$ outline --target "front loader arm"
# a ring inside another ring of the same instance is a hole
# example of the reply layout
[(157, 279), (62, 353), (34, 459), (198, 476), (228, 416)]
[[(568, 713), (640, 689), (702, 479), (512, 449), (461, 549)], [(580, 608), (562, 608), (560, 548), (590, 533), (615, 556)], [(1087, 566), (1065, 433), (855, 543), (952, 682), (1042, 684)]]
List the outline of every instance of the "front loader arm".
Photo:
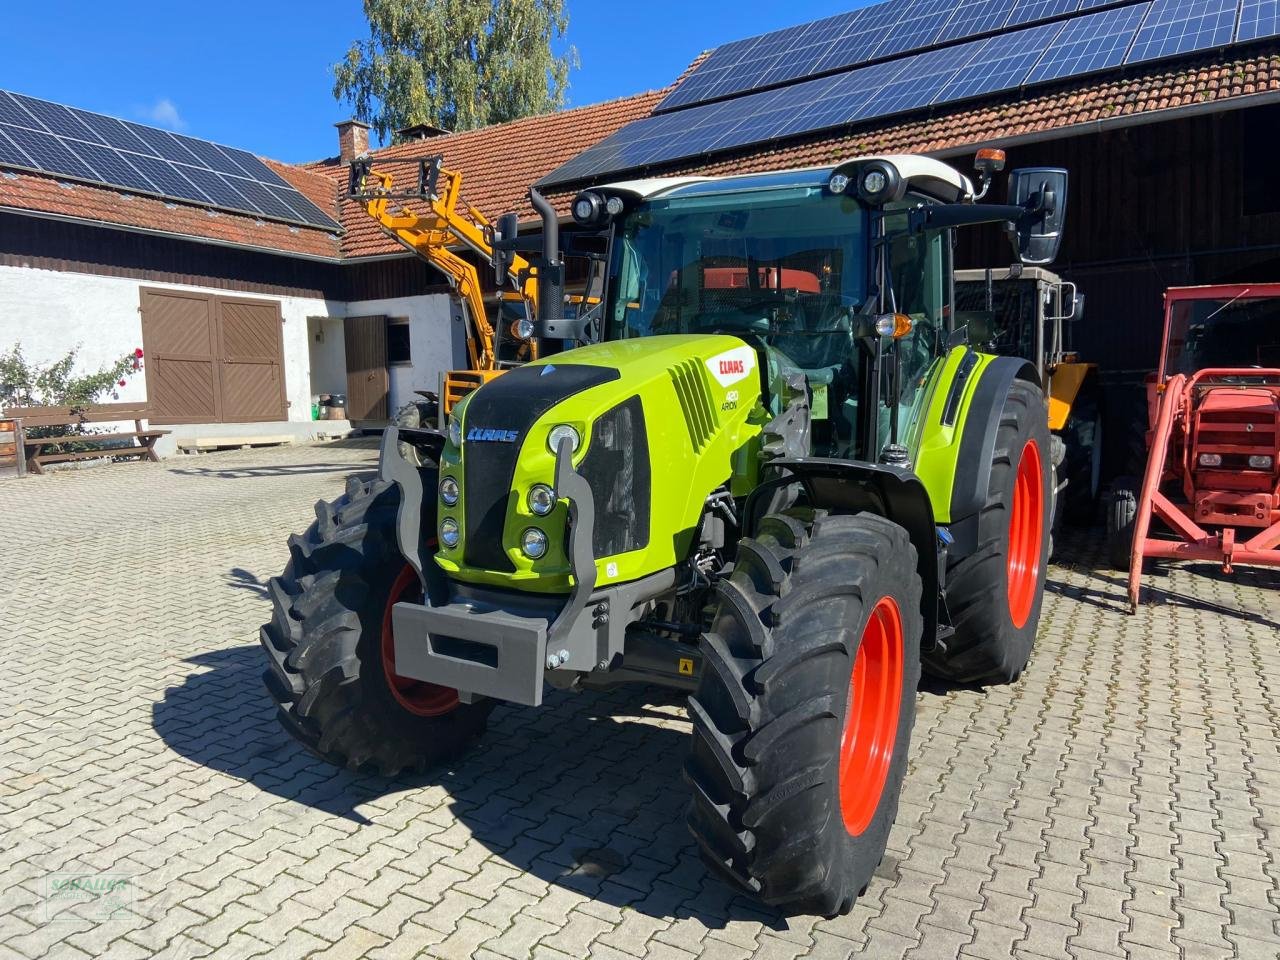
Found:
[[(396, 192), (392, 175), (371, 169), (367, 161), (356, 161), (351, 168), (349, 196), (364, 203), (367, 213), (395, 238), (443, 272), (463, 301), (468, 330), (468, 354), (472, 370), (493, 370), (497, 368), (494, 327), (489, 321), (477, 268), (450, 248), (460, 244), (490, 261), (493, 255), (491, 222), (475, 207), (461, 200), (462, 173), (441, 168), (438, 157), (421, 162), (418, 191)], [(516, 289), (515, 295), (504, 294), (502, 299), (523, 299), (532, 315), (536, 315), (536, 280), (530, 262), (515, 252), (508, 259), (508, 279)], [(414, 209), (401, 205), (393, 206), (393, 200), (413, 200), (426, 202)]]

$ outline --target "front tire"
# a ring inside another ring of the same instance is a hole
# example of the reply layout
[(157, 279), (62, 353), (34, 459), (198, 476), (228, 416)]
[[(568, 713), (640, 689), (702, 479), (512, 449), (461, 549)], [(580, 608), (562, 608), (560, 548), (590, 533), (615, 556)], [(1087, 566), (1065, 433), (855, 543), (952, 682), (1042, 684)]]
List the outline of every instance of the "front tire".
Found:
[(1005, 683), (1017, 680), (1029, 660), (1040, 615), (1047, 569), (1053, 506), (1051, 446), (1043, 395), (1037, 385), (1015, 380), (1007, 394), (997, 430), (986, 500), (979, 513), (977, 547), (972, 553), (947, 562), (946, 597), (955, 632), (946, 645), (926, 655), (925, 666), (934, 675), (954, 683)]
[(274, 617), (259, 632), (267, 662), (263, 680), (276, 703), (278, 718), (288, 732), (315, 754), (338, 767), (393, 776), (407, 770), (418, 771), (461, 754), (483, 732), (492, 703), (461, 704), (455, 691), (397, 676), (390, 630), (392, 606), (400, 600), (421, 600), (419, 579), (400, 554), (394, 535), (400, 497), (398, 486), (381, 480), (362, 482), (351, 478), (346, 494), (332, 503), (322, 501), (316, 505), (317, 519), (305, 533), (290, 538), (291, 561), (282, 575), (268, 582)]
[(880, 862), (897, 809), (915, 711), (922, 620), (915, 550), (903, 528), (875, 515), (833, 516), (813, 511), (793, 510), (765, 517), (754, 540), (742, 541), (733, 575), (720, 583), (711, 629), (704, 637), (704, 665), (697, 692), (688, 702), (695, 733), (685, 775), (693, 790), (687, 822), (708, 864), (767, 904), (830, 916), (848, 912)]

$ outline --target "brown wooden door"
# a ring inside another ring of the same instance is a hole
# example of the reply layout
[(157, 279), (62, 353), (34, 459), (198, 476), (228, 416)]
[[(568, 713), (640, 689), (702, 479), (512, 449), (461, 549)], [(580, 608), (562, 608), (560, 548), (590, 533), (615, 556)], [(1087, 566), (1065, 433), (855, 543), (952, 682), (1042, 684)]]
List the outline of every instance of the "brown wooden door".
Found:
[(217, 422), (223, 417), (218, 371), (218, 339), (212, 298), (175, 291), (142, 290), (141, 297), (144, 348), (146, 359), (148, 400), (153, 424)]
[(348, 385), (347, 412), (349, 420), (388, 420), (389, 382), (386, 354), (386, 318), (382, 316), (346, 318), (344, 328)]
[(214, 304), (220, 341), (219, 372), (224, 422), (256, 422), (288, 419), (282, 366), (281, 317), (279, 304), (273, 301), (237, 300), (218, 297)]

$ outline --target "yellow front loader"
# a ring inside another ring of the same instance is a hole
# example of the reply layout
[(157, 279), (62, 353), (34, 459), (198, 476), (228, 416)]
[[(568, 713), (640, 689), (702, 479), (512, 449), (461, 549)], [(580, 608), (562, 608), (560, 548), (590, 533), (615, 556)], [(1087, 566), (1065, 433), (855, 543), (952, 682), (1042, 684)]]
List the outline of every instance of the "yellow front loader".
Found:
[[(397, 190), (392, 175), (372, 169), (369, 160), (356, 160), (351, 164), (348, 197), (363, 203), (368, 214), (389, 234), (443, 272), (461, 299), (466, 333), (469, 369), (446, 372), (438, 402), (445, 416), (462, 397), (509, 367), (537, 357), (536, 341), (531, 338), (532, 320), (537, 314), (537, 268), (514, 249), (501, 258), (510, 288), (499, 291), (498, 325), (489, 319), (478, 268), (457, 252), (459, 246), (481, 256), (487, 264), (494, 262), (495, 225), (477, 208), (462, 199), (462, 172), (442, 168), (440, 155), (419, 161), (417, 189)], [(502, 329), (502, 303), (517, 304), (517, 318)], [(500, 358), (498, 343), (508, 336), (517, 342), (509, 357)]]

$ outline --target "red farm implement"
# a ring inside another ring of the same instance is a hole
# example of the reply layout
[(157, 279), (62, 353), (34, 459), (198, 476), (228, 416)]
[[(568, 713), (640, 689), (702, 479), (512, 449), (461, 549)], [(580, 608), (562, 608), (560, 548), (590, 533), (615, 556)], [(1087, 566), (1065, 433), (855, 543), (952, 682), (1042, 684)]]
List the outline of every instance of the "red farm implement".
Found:
[(1280, 284), (1173, 288), (1166, 293), (1165, 328), (1160, 367), (1150, 390), (1148, 460), (1132, 518), (1128, 592), (1131, 610), (1137, 608), (1143, 561), (1149, 558), (1216, 561), (1229, 574), (1234, 564), (1280, 566)]

